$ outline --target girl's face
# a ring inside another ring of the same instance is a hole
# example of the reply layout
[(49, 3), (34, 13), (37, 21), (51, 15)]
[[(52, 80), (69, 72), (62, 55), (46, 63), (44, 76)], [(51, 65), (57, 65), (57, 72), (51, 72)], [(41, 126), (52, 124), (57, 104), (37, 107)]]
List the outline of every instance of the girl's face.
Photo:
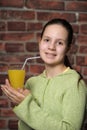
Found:
[(39, 45), (40, 55), (43, 60), (45, 63), (46, 64), (52, 66), (62, 64), (64, 64), (64, 58), (67, 52), (67, 47), (68, 49), (67, 45), (67, 41), (68, 33), (66, 29), (61, 25), (53, 24), (55, 25), (51, 25), (47, 26), (44, 32), (41, 40), (40, 41)]

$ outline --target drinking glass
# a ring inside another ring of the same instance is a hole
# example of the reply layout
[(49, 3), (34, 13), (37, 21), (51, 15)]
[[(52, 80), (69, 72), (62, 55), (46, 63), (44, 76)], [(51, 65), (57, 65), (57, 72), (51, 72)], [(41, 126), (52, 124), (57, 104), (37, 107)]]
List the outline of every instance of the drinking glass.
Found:
[(8, 75), (11, 86), (16, 89), (21, 88), (25, 87), (24, 86), (25, 74), (25, 70), (19, 69), (9, 69), (8, 71)]

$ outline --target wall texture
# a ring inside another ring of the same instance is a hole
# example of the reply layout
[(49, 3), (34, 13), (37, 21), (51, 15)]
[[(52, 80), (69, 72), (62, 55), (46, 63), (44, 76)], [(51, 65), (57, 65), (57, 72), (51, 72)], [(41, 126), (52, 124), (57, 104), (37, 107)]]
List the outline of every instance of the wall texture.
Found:
[[(75, 42), (70, 52), (71, 56), (70, 55), (70, 60), (73, 66), (76, 69), (82, 74), (87, 84), (87, 1), (85, 0), (0, 0), (0, 84), (2, 84), (5, 82), (5, 78), (7, 78), (7, 72), (8, 68), (16, 66), (17, 67), (21, 68), (23, 63), (26, 58), (39, 55), (38, 48), (38, 39), (42, 28), (45, 23), (49, 20), (53, 18), (64, 18), (70, 22), (72, 24), (74, 31)], [(12, 106), (12, 104), (6, 97), (2, 92), (0, 88), (0, 130), (17, 130), (17, 118), (12, 111), (13, 104)], [(36, 75), (42, 72), (44, 68), (43, 62), (39, 59), (35, 60), (32, 60), (27, 63), (25, 69), (26, 67), (26, 77), (25, 81), (29, 76)], [(83, 130), (87, 130), (87, 127), (86, 120), (83, 127)]]

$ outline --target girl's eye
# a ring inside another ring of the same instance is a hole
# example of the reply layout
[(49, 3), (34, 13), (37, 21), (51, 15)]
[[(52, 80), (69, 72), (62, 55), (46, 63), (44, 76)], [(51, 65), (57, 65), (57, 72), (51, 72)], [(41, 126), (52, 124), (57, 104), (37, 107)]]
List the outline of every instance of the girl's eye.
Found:
[(45, 42), (49, 42), (49, 39), (44, 39)]
[(63, 42), (59, 41), (58, 40), (57, 45), (63, 45)]

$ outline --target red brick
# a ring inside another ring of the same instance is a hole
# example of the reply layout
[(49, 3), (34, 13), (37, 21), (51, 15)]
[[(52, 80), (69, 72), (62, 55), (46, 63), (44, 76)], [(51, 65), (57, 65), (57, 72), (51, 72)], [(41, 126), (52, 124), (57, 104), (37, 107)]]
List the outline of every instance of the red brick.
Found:
[(0, 88), (0, 96), (4, 95), (3, 94), (2, 90), (1, 89), (1, 85)]
[(30, 65), (30, 68), (29, 73), (32, 74), (37, 74), (41, 73), (44, 69), (44, 66), (38, 65)]
[(80, 32), (84, 34), (87, 34), (87, 24), (82, 24), (80, 27)]
[(8, 128), (11, 130), (18, 130), (18, 120), (9, 120), (8, 124)]
[(30, 21), (27, 25), (27, 30), (30, 31), (37, 31), (42, 30), (42, 23), (32, 23), (34, 22), (30, 23)]
[(87, 73), (87, 67), (84, 67), (83, 72), (83, 73), (86, 77)]
[(87, 60), (85, 56), (77, 56), (76, 59), (76, 63), (77, 65), (86, 66), (87, 64)]
[(7, 40), (12, 41), (28, 41), (32, 39), (33, 39), (34, 35), (33, 33), (3, 33), (1, 34), (0, 35), (0, 40), (7, 41)]
[(62, 13), (60, 14), (60, 18), (62, 18), (68, 20), (70, 22), (76, 22), (76, 18), (75, 13)]
[(82, 11), (86, 12), (87, 10), (87, 2), (81, 2), (83, 1), (79, 2), (81, 1), (76, 2), (74, 1), (75, 2), (70, 1), (72, 2), (67, 2), (66, 5), (66, 10), (71, 11)]
[(85, 57), (85, 64), (87, 67), (87, 54)]
[(3, 7), (23, 7), (24, 1), (22, 0), (0, 0), (0, 6)]
[(87, 54), (87, 46), (80, 46), (79, 51), (79, 53), (86, 54)]
[(5, 22), (0, 22), (0, 31), (6, 31), (6, 26)]
[(78, 46), (74, 44), (70, 47), (72, 48), (69, 50), (71, 54), (75, 54), (78, 50)]
[(83, 45), (87, 44), (87, 36), (85, 35), (78, 35), (77, 40), (78, 44), (85, 44)]
[(7, 79), (7, 74), (0, 74), (0, 84), (4, 84), (5, 82), (6, 77)]
[(87, 14), (83, 13), (79, 13), (79, 16), (78, 21), (83, 22), (87, 22)]
[(6, 119), (0, 119), (0, 128), (1, 130), (5, 128), (6, 128), (7, 124), (7, 123)]
[(79, 26), (76, 24), (72, 24), (73, 29), (74, 33), (78, 33), (79, 31)]
[[(33, 53), (34, 54), (29, 53), (31, 54), (27, 53), (29, 54), (17, 55), (18, 56), (14, 58), (18, 58), (17, 63), (18, 61), (23, 63), (26, 59), (26, 58), (33, 57), (36, 53), (35, 54)], [(31, 61), (32, 63), (32, 60)]]
[(15, 117), (17, 116), (13, 113), (12, 109), (8, 108), (4, 108), (6, 109), (1, 109), (1, 112), (0, 117)]
[(47, 21), (53, 18), (60, 17), (60, 13), (58, 12), (59, 13), (47, 12), (37, 12), (37, 18), (39, 21), (42, 20)]
[[(0, 72), (2, 72), (2, 73), (7, 71), (8, 67), (9, 66), (5, 63), (0, 63)], [(3, 58), (3, 60), (4, 60), (4, 59)]]
[(26, 27), (24, 22), (8, 22), (7, 25), (8, 31), (25, 31), (26, 30), (25, 26)]
[(6, 42), (5, 47), (6, 52), (10, 52), (14, 53), (15, 52), (20, 52), (18, 53), (23, 52), (24, 52), (24, 45), (20, 43), (7, 43)]
[(52, 12), (37, 12), (37, 19), (39, 20), (43, 20), (47, 21), (54, 18), (62, 18), (68, 20), (70, 22), (75, 22), (76, 21), (76, 17), (74, 13), (66, 13)]
[(33, 20), (35, 17), (35, 12), (33, 11), (22, 11), (24, 10), (20, 11), (14, 10), (16, 11), (12, 10), (0, 10), (0, 18), (6, 20), (7, 19), (14, 20), (12, 19), (21, 20)]
[[(36, 51), (34, 55), (34, 52), (32, 55), (30, 54), (25, 55), (23, 54), (24, 55), (20, 54), (21, 55), (17, 54), (12, 55), (14, 54), (10, 55), (12, 54), (8, 55), (6, 55), (0, 56), (0, 60), (4, 62), (0, 64), (0, 70), (3, 70), (0, 72), (2, 72), (1, 76), (3, 77), (3, 74), (4, 76), (7, 72), (8, 68), (11, 68), (9, 67), (14, 68), (16, 68), (14, 67), (20, 68), (25, 60), (27, 58), (32, 57), (36, 55)], [(32, 62), (32, 61), (31, 60), (31, 62)]]
[[(1, 68), (2, 68), (2, 64), (4, 68), (6, 63), (7, 63), (7, 69), (8, 67), (8, 63), (12, 63), (10, 64), (17, 62), (17, 63), (21, 61), (20, 60), (19, 56), (15, 55), (17, 56), (14, 55), (14, 56), (10, 54), (11, 55), (4, 55), (0, 56), (0, 60), (4, 62), (4, 63), (1, 64)], [(3, 70), (4, 70), (4, 69), (3, 68)]]
[(1, 43), (0, 41), (0, 52), (4, 52), (5, 50), (4, 43)]
[(22, 67), (22, 65), (23, 63), (20, 64), (20, 62), (15, 61), (11, 64), (10, 64), (8, 69), (21, 69)]
[(76, 71), (81, 72), (82, 72), (82, 70), (81, 66), (77, 65), (79, 66), (75, 65), (77, 66), (74, 65), (73, 67)]
[[(0, 108), (2, 107), (6, 108), (4, 107), (8, 107), (9, 103), (8, 105), (8, 100), (3, 98), (1, 98), (0, 101)], [(1, 115), (1, 114), (0, 113), (0, 115)]]
[[(32, 8), (39, 9), (43, 10), (41, 9), (53, 10), (51, 9), (56, 10), (64, 10), (64, 2), (51, 1), (47, 1), (35, 0), (29, 1), (31, 0), (27, 0), (26, 5), (29, 9)], [(48, 5), (50, 6), (45, 6)]]
[(30, 42), (26, 44), (26, 50), (30, 52), (38, 52), (39, 51), (38, 46), (39, 46), (38, 43), (32, 42)]
[(44, 65), (44, 63), (42, 59), (40, 58), (38, 59), (36, 59), (36, 63), (40, 63), (40, 64)]

